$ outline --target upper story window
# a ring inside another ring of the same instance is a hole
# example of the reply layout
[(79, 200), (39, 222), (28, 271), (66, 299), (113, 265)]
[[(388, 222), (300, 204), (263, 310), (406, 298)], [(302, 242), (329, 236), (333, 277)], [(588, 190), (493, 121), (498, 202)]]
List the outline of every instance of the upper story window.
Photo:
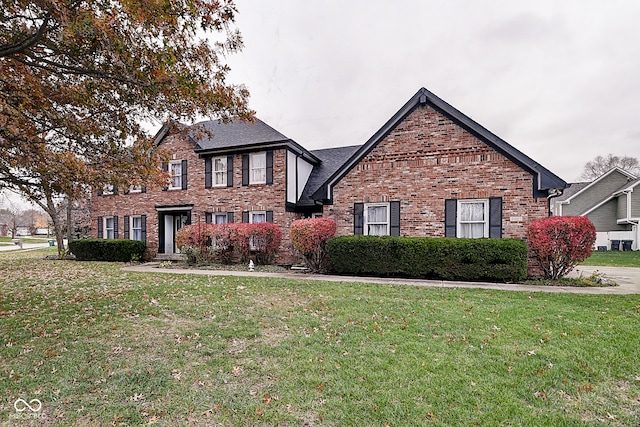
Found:
[(129, 193), (141, 193), (142, 191), (142, 186), (140, 185), (131, 185), (129, 189)]
[(364, 215), (364, 235), (389, 235), (389, 203), (377, 203), (375, 204), (365, 204)]
[(227, 186), (227, 157), (217, 157), (213, 159), (213, 186)]
[(250, 172), (249, 177), (249, 184), (262, 184), (266, 183), (266, 153), (264, 152), (250, 154), (249, 161), (249, 168)]
[(102, 191), (101, 190), (101, 195), (111, 195), (115, 194), (116, 190), (116, 186), (115, 186), (111, 184), (106, 184), (108, 185), (104, 185)]
[(489, 201), (486, 199), (475, 199), (473, 200), (458, 200), (458, 213), (457, 236), (464, 238), (478, 238), (489, 237)]
[(168, 170), (170, 177), (170, 182), (169, 189), (182, 189), (182, 174), (183, 176), (182, 161), (180, 160), (172, 160), (169, 164), (169, 170)]

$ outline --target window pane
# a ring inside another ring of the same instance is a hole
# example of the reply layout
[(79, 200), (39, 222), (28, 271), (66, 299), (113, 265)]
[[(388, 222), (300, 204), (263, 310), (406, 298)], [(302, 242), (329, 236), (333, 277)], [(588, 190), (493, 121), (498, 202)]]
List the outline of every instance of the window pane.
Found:
[(226, 171), (226, 158), (216, 158), (214, 162), (214, 169), (216, 172), (225, 171)]
[(387, 235), (387, 225), (385, 224), (372, 224), (368, 226), (368, 235), (381, 235), (379, 236)]
[(373, 223), (383, 222), (386, 223), (387, 221), (387, 206), (373, 206), (368, 208), (368, 222)]
[(182, 186), (181, 181), (182, 173), (181, 162), (170, 163), (171, 186), (171, 187), (176, 188), (181, 188)]
[(266, 214), (264, 213), (252, 213), (252, 223), (261, 223), (266, 222)]
[(485, 211), (483, 202), (477, 202), (469, 203), (465, 202), (460, 204), (461, 211), (460, 214), (460, 221), (484, 221), (484, 213)]
[(227, 223), (227, 215), (225, 214), (216, 214), (215, 217), (215, 223), (218, 224), (223, 224)]
[(484, 223), (464, 223), (466, 224), (461, 224), (460, 229), (461, 233), (460, 237), (465, 238), (484, 238)]

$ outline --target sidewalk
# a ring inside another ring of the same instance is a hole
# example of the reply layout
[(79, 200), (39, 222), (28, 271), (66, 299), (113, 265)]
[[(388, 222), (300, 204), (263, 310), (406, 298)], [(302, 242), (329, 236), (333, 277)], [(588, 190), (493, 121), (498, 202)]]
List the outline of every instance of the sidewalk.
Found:
[(29, 250), (45, 248), (49, 247), (48, 241), (44, 243), (23, 243), (21, 248), (20, 246), (13, 243), (0, 245), (0, 251), (4, 251)]
[(599, 267), (583, 266), (572, 272), (570, 276), (574, 277), (591, 275), (596, 270), (602, 273), (608, 278), (616, 282), (620, 286), (606, 287), (571, 287), (539, 286), (515, 284), (429, 280), (401, 278), (387, 278), (323, 275), (306, 273), (298, 271), (289, 271), (278, 273), (217, 270), (209, 270), (174, 268), (167, 269), (159, 267), (159, 263), (147, 263), (138, 265), (123, 267), (125, 271), (182, 274), (192, 274), (222, 276), (239, 276), (244, 277), (251, 276), (281, 278), (299, 280), (312, 280), (336, 282), (348, 282), (373, 283), (395, 285), (422, 286), (448, 288), (465, 288), (488, 289), (531, 292), (545, 292), (583, 294), (609, 294), (613, 295), (640, 294), (640, 268), (614, 267)]

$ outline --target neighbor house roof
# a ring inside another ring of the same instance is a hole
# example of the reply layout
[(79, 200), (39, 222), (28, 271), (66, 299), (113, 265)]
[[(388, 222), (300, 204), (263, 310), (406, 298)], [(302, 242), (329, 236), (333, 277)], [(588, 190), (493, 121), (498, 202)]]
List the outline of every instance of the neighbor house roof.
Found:
[(312, 196), (316, 200), (332, 200), (332, 194), (333, 186), (364, 158), (381, 141), (404, 119), (419, 106), (428, 104), (480, 139), (485, 143), (533, 175), (537, 186), (536, 190), (541, 191), (566, 188), (566, 182), (485, 128), (426, 89), (422, 88), (364, 144), (337, 170), (332, 174)]
[[(558, 200), (563, 204), (568, 204), (574, 198), (583, 193), (587, 191), (596, 184), (601, 181), (605, 179), (609, 176), (614, 173), (619, 173), (626, 176), (629, 179), (636, 179), (635, 175), (632, 174), (618, 167), (614, 167), (608, 171), (600, 176), (592, 182), (582, 183), (575, 183), (580, 185), (574, 190), (571, 190), (571, 186), (570, 188), (564, 191), (569, 193), (566, 195), (561, 196)], [(625, 187), (629, 184), (626, 184), (622, 187)], [(576, 184), (571, 184), (572, 186)]]

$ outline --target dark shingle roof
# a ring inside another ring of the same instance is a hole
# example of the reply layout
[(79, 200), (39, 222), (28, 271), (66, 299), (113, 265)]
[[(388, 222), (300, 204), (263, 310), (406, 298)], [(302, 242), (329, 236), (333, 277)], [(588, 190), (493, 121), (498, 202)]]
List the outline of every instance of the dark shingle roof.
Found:
[(314, 206), (315, 203), (311, 196), (337, 169), (341, 167), (343, 163), (355, 153), (361, 146), (352, 146), (332, 148), (316, 150), (310, 152), (320, 159), (321, 163), (314, 166), (300, 198), (297, 204), (299, 206)]
[(186, 132), (196, 145), (196, 152), (228, 149), (243, 148), (273, 143), (282, 143), (292, 140), (258, 119), (255, 119), (252, 123), (238, 120), (227, 123), (223, 123), (217, 120), (201, 122), (188, 127)]
[(567, 188), (563, 191), (562, 195), (558, 196), (555, 201), (563, 201), (569, 198), (587, 186), (591, 184), (591, 182), (578, 182), (576, 183), (569, 183)]

